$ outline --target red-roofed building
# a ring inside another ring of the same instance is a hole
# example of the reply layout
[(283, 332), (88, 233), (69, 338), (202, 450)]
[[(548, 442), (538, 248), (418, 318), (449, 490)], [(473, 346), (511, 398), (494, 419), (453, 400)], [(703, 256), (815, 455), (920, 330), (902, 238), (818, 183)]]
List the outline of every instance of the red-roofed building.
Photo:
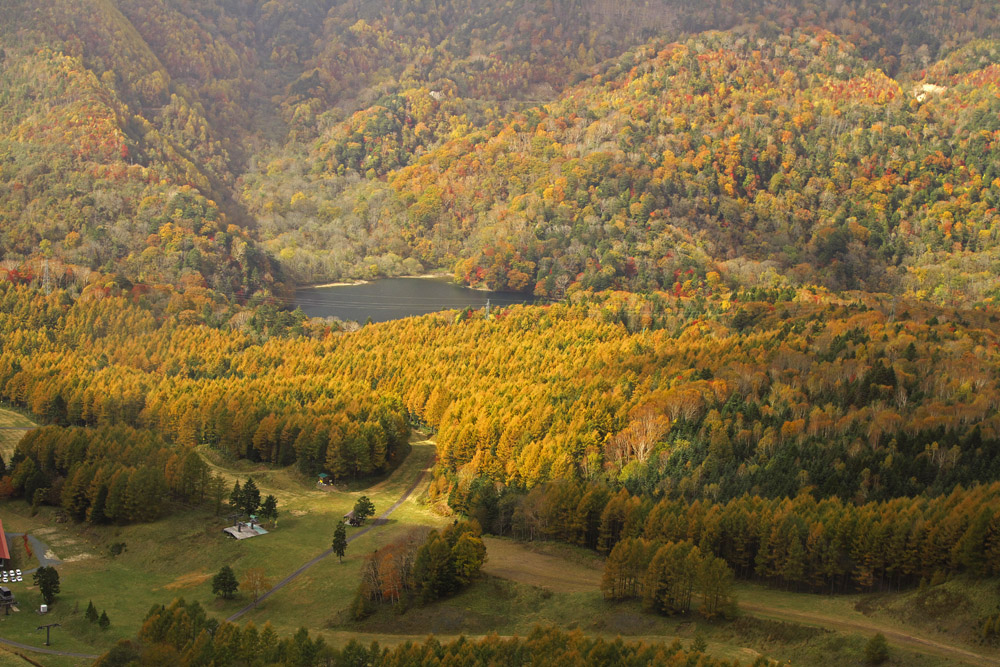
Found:
[(6, 535), (3, 528), (2, 521), (0, 521), (0, 568), (7, 568), (10, 563), (10, 555)]

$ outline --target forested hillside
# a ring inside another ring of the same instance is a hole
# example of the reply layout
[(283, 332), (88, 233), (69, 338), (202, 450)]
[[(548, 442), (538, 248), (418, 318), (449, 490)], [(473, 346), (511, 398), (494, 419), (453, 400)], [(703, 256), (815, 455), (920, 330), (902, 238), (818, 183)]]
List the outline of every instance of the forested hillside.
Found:
[(289, 282), (409, 274), (443, 266), (464, 282), (558, 297), (571, 288), (672, 289), (680, 272), (717, 273), (730, 284), (810, 285), (895, 292), (947, 302), (996, 298), (997, 58), (995, 3), (924, 0), (899, 7), (849, 1), (833, 7), (806, 2), (608, 3), (602, 0), (293, 3), (222, 0), (187, 5), (165, 0), (22, 3), (3, 1), (0, 201), (4, 270), (25, 274), (42, 257), (147, 285), (204, 286), (237, 299), (285, 289)]
[[(213, 169), (210, 157), (189, 149), (133, 111), (112, 75), (89, 70), (79, 57), (45, 47), (29, 47), (27, 37), (4, 43), (4, 58), (0, 70), (0, 154), (3, 158), (0, 174), (0, 250), (4, 256), (2, 275), (42, 274), (42, 266), (25, 260), (55, 259), (47, 271), (53, 285), (69, 279), (86, 282), (92, 268), (120, 275), (126, 281), (150, 285), (167, 284), (180, 288), (208, 286), (228, 295), (238, 295), (273, 286), (279, 267), (258, 248), (246, 229), (229, 222), (214, 197), (213, 181), (226, 165)], [(105, 43), (118, 44), (112, 36)]]
[[(711, 270), (740, 285), (773, 268), (772, 284), (809, 284), (917, 294), (951, 302), (996, 298), (998, 173), (997, 43), (980, 41), (898, 81), (863, 59), (858, 48), (822, 30), (797, 31), (767, 40), (758, 29), (698, 35), (681, 44), (654, 41), (598, 68), (598, 73), (549, 104), (494, 119), (477, 117), (466, 101), (450, 97), (437, 101), (426, 88), (391, 97), (327, 131), (297, 160), (272, 162), (274, 173), (248, 181), (248, 204), (282, 241), (279, 254), (297, 272), (367, 276), (366, 271), (401, 271), (400, 259), (408, 256), (428, 266), (453, 266), (459, 280), (552, 297), (575, 285), (586, 288), (669, 289), (688, 268), (703, 277)], [(371, 267), (350, 265), (372, 255)]]
[[(996, 2), (919, 0), (908, 3), (774, 1), (440, 0), (333, 1), (0, 0), (0, 398), (42, 422), (0, 466), (0, 496), (62, 506), (75, 521), (99, 524), (153, 521), (168, 503), (212, 502), (222, 491), (198, 453), (347, 480), (382, 475), (404, 456), (412, 426), (434, 430), (438, 456), (427, 498), (479, 521), (484, 531), (528, 539), (556, 539), (598, 550), (607, 557), (604, 592), (609, 599), (640, 598), (654, 612), (688, 612), (695, 579), (705, 616), (727, 615), (731, 574), (808, 591), (872, 590), (934, 582), (958, 573), (1000, 575), (1000, 324), (1000, 9)], [(469, 285), (537, 294), (547, 305), (445, 312), (346, 331), (285, 307), (296, 284), (343, 278), (376, 278), (442, 269)], [(169, 651), (163, 609), (152, 612), (137, 645), (118, 648), (127, 657)], [(203, 612), (178, 605), (171, 613), (204, 625)], [(686, 594), (670, 597), (675, 571), (686, 571)], [(486, 643), (475, 649), (495, 656), (523, 650)], [(296, 650), (319, 651), (303, 634)], [(271, 638), (276, 655), (294, 645)], [(193, 634), (210, 655), (208, 633)]]

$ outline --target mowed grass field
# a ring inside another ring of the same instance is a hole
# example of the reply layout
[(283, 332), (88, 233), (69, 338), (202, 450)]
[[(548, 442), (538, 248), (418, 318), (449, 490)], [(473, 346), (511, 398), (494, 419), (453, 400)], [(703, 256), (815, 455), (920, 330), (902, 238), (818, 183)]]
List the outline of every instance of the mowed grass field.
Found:
[(599, 592), (603, 569), (603, 561), (595, 555), (564, 545), (553, 543), (539, 543), (525, 545), (509, 539), (490, 537), (484, 537), (488, 558), (482, 570), (485, 574), (537, 587), (550, 592), (567, 593), (590, 593)]
[(0, 453), (3, 457), (4, 461), (8, 461), (18, 442), (26, 431), (37, 426), (31, 420), (19, 413), (9, 409), (4, 408), (0, 408)]
[[(60, 560), (61, 592), (45, 622), (63, 623), (53, 634), (53, 648), (82, 653), (100, 653), (121, 638), (135, 635), (152, 604), (165, 604), (178, 597), (200, 602), (213, 614), (224, 619), (251, 601), (242, 595), (231, 601), (217, 600), (211, 591), (210, 579), (224, 565), (230, 565), (239, 579), (249, 567), (263, 568), (274, 584), (329, 547), (336, 524), (362, 494), (370, 496), (379, 515), (398, 500), (421, 472), (429, 469), (435, 458), (434, 444), (414, 441), (410, 455), (391, 476), (370, 489), (341, 493), (322, 489), (293, 469), (269, 470), (236, 465), (237, 470), (213, 463), (231, 482), (251, 474), (264, 493), (273, 493), (279, 500), (278, 525), (267, 535), (235, 542), (220, 532), (229, 522), (205, 509), (185, 509), (151, 524), (116, 527), (99, 527), (69, 523), (56, 524), (54, 508), (44, 508), (34, 517), (22, 500), (0, 504), (0, 517), (9, 532), (29, 532), (45, 541)], [(420, 488), (391, 515), (388, 522), (351, 543), (343, 563), (332, 556), (320, 562), (241, 619), (261, 625), (269, 620), (280, 633), (291, 633), (303, 626), (312, 629), (321, 628), (352, 601), (365, 553), (412, 530), (425, 530), (448, 522), (417, 502)], [(33, 612), (42, 600), (27, 581), (15, 589), (22, 611), (0, 621), (0, 637), (40, 646), (39, 616)], [(108, 615), (113, 626), (104, 633), (82, 617), (90, 600)], [(44, 664), (79, 664), (87, 661), (47, 657), (35, 658)], [(125, 552), (111, 557), (110, 546), (124, 542)], [(348, 537), (361, 530), (348, 527)]]

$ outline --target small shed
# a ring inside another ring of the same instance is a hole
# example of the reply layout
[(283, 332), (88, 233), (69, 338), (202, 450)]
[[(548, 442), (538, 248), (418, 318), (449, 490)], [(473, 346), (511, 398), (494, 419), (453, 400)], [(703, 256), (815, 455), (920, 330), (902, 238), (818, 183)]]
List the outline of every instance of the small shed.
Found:
[(354, 526), (358, 525), (357, 518), (353, 509), (343, 516), (344, 520), (347, 524)]

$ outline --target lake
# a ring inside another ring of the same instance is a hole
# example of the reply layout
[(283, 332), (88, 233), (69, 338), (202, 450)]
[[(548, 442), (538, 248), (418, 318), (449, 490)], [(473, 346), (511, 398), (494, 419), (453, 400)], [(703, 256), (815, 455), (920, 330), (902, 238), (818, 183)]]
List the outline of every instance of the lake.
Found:
[(470, 307), (477, 309), (484, 308), (488, 298), (492, 307), (535, 302), (532, 296), (517, 293), (482, 291), (454, 284), (444, 279), (428, 278), (390, 278), (354, 285), (300, 288), (295, 293), (295, 303), (309, 317), (326, 317), (331, 316), (363, 323), (370, 317), (373, 322), (387, 321), (444, 310)]

